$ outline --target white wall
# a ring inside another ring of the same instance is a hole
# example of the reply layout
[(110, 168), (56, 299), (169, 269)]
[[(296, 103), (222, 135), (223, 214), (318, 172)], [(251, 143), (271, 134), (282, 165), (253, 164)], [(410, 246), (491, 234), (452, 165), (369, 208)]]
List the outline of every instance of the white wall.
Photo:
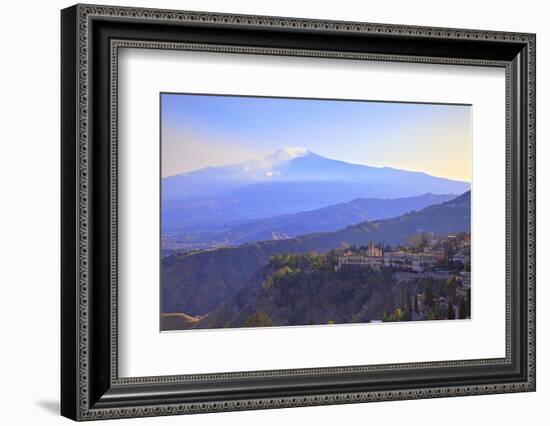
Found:
[[(3, 424), (61, 424), (69, 422), (57, 415), (59, 387), (59, 88), (59, 10), (72, 3), (58, 0), (44, 1), (12, 1), (2, 6), (2, 57), (0, 87), (1, 122), (0, 127), (0, 179), (2, 203), (0, 210), (0, 322), (1, 326), (0, 377), (1, 418)], [(550, 113), (547, 77), (550, 73), (550, 30), (542, 1), (470, 1), (450, 2), (418, 0), (374, 2), (343, 0), (329, 2), (286, 0), (253, 1), (249, 0), (207, 0), (113, 1), (104, 0), (104, 4), (124, 4), (136, 6), (378, 22), (533, 32), (537, 33), (538, 77), (538, 273), (538, 392), (531, 394), (519, 394), (307, 408), (150, 419), (122, 420), (134, 424), (165, 424), (212, 425), (217, 424), (264, 425), (309, 423), (316, 424), (359, 423), (420, 425), (440, 423), (446, 426), (476, 424), (482, 419), (499, 425), (512, 425), (547, 417), (550, 394), (549, 342), (550, 316), (545, 310), (550, 294), (545, 287), (550, 276), (544, 261), (549, 258), (550, 232), (545, 217), (550, 217), (549, 172), (543, 168), (550, 160), (550, 152), (547, 144), (549, 127), (544, 120)]]

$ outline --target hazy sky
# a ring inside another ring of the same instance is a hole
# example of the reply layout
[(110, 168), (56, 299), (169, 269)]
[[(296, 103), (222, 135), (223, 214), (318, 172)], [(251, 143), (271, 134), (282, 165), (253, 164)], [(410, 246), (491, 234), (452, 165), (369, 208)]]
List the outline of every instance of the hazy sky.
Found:
[(211, 166), (235, 163), (266, 156), (284, 147), (299, 146), (326, 157), (369, 166), (389, 166), (407, 170), (422, 171), (435, 176), (471, 181), (471, 106), (454, 105), (290, 99), (197, 95), (161, 94), (162, 142), (162, 175), (167, 176)]

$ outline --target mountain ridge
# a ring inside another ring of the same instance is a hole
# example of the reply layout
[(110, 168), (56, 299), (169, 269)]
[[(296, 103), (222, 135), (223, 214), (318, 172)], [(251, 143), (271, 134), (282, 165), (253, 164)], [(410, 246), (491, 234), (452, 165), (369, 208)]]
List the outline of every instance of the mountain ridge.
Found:
[(432, 194), (428, 193), (415, 197), (409, 197), (393, 199), (373, 199), (357, 198), (347, 203), (340, 203), (318, 209), (291, 214), (280, 215), (275, 217), (252, 220), (246, 223), (233, 226), (226, 230), (215, 232), (189, 232), (166, 240), (165, 245), (171, 244), (172, 249), (181, 249), (188, 250), (227, 246), (233, 246), (255, 241), (292, 238), (302, 234), (336, 231), (347, 226), (368, 220), (370, 221), (395, 217), (411, 211), (419, 210), (430, 205), (437, 204), (456, 198), (454, 194)]

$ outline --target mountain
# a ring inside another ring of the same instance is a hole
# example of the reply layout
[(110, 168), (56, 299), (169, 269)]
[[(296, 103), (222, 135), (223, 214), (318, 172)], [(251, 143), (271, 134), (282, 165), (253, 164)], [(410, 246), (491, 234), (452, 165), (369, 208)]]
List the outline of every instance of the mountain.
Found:
[(408, 171), (387, 167), (374, 167), (349, 163), (324, 157), (299, 147), (281, 149), (265, 158), (224, 166), (212, 167), (168, 177), (162, 178), (162, 228), (163, 236), (192, 231), (224, 231), (257, 219), (317, 209), (340, 203), (349, 202), (358, 198), (395, 198), (417, 196), (427, 193), (440, 194), (459, 194), (469, 190), (469, 183), (431, 176), (425, 173)]
[(174, 254), (162, 259), (162, 313), (183, 312), (194, 317), (210, 313), (222, 303), (234, 295), (259, 269), (267, 264), (273, 255), (283, 253), (327, 252), (332, 249), (351, 245), (360, 246), (372, 241), (379, 241), (393, 245), (404, 243), (409, 235), (422, 232), (431, 232), (441, 235), (470, 231), (470, 191), (454, 199), (394, 218), (356, 224), (334, 232), (316, 233), (283, 240), (275, 240), (250, 243), (235, 247)]
[(456, 198), (456, 195), (446, 194), (442, 195), (430, 194), (424, 194), (419, 196), (393, 199), (356, 199), (350, 202), (333, 205), (319, 209), (255, 220), (244, 224), (231, 227), (227, 230), (204, 232), (190, 232), (174, 236), (165, 240), (165, 245), (177, 249), (189, 250), (238, 245), (253, 241), (286, 239), (309, 233), (334, 231), (359, 222), (376, 220), (399, 216), (410, 211), (419, 210), (433, 204), (438, 204)]

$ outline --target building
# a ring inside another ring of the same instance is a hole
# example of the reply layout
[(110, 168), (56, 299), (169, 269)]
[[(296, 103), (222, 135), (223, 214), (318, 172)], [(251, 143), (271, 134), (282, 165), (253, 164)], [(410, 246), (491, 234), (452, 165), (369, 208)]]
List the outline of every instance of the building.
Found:
[(355, 254), (348, 252), (343, 255), (338, 257), (338, 264), (336, 268), (336, 271), (340, 270), (342, 266), (346, 265), (351, 266), (366, 267), (370, 267), (375, 270), (380, 270), (381, 266), (383, 266), (383, 256), (372, 256), (359, 254)]
[(466, 287), (470, 287), (471, 285), (471, 272), (461, 271), (457, 277), (457, 278), (462, 284), (462, 285)]
[(382, 257), (383, 255), (383, 250), (379, 247), (375, 246), (373, 242), (371, 240), (368, 244), (368, 247), (366, 252), (366, 256), (373, 257)]
[(429, 253), (420, 253), (416, 254), (412, 254), (412, 270), (415, 272), (422, 272), (426, 270), (432, 269), (436, 266), (438, 262), (438, 258), (435, 254)]
[(411, 265), (411, 261), (408, 253), (403, 251), (396, 252), (388, 252), (384, 254), (383, 259), (384, 266), (397, 268), (404, 269), (410, 269)]
[(466, 234), (462, 236), (460, 243), (460, 247), (465, 248), (470, 246), (471, 244), (471, 236), (470, 234)]
[(409, 253), (401, 251), (399, 252), (390, 252), (384, 254), (384, 266), (414, 271), (415, 272), (422, 272), (426, 270), (432, 269), (438, 264), (438, 255), (433, 253)]
[(446, 250), (442, 247), (437, 247), (439, 248), (435, 248), (427, 252), (436, 256), (438, 262), (444, 262), (446, 258)]
[(416, 295), (416, 300), (417, 304), (418, 312), (423, 312), (425, 308), (425, 296), (423, 293), (419, 293), (417, 294)]
[(371, 240), (366, 250), (355, 253), (350, 250), (348, 251), (338, 258), (338, 264), (335, 271), (338, 271), (342, 266), (347, 265), (363, 267), (370, 267), (373, 269), (378, 271), (383, 265), (383, 252), (381, 248), (374, 245)]
[(370, 267), (375, 270), (379, 270), (383, 267), (389, 267), (416, 272), (422, 272), (433, 269), (441, 260), (445, 255), (445, 251), (426, 252), (418, 253), (411, 253), (404, 251), (400, 251), (383, 253), (382, 249), (369, 242), (368, 249), (361, 251), (353, 251), (349, 250), (341, 256), (338, 257), (338, 263), (334, 270), (339, 271), (343, 265), (363, 267)]
[(452, 258), (452, 261), (456, 263), (458, 263), (462, 265), (466, 265), (470, 263), (470, 257), (471, 256), (460, 253), (456, 253)]

